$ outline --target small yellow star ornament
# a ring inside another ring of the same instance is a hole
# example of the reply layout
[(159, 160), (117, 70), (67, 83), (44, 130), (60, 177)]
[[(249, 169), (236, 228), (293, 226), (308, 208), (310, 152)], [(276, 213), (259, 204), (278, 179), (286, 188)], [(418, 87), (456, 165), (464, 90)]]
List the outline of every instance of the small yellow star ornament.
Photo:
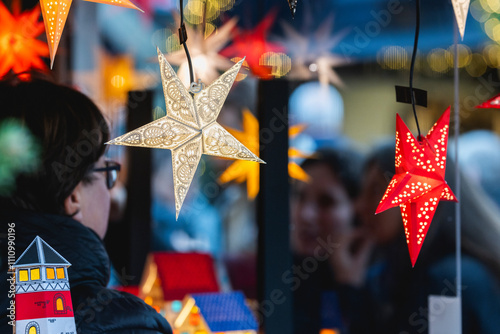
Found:
[(173, 171), (176, 213), (177, 218), (193, 178), (202, 154), (265, 163), (260, 159), (220, 125), (216, 121), (223, 104), (236, 77), (242, 64), (243, 59), (214, 81), (210, 86), (204, 88), (193, 97), (186, 89), (159, 49), (158, 54), (167, 115), (128, 133), (109, 141), (108, 144), (153, 148), (171, 149), (172, 153), (172, 165)]

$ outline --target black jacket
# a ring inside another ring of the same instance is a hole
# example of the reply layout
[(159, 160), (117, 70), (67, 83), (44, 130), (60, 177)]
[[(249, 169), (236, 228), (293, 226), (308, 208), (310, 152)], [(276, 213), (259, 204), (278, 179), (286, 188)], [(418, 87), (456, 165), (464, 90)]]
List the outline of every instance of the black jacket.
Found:
[(68, 270), (75, 321), (78, 334), (116, 333), (127, 334), (143, 334), (172, 333), (169, 325), (165, 319), (152, 308), (136, 297), (130, 294), (106, 288), (109, 277), (109, 258), (101, 240), (93, 231), (73, 219), (62, 216), (38, 214), (27, 212), (0, 212), (0, 257), (1, 261), (0, 266), (0, 317), (0, 333), (8, 333), (13, 331), (8, 323), (7, 310), (10, 301), (7, 293), (9, 286), (7, 279), (7, 236), (8, 224), (15, 223), (15, 238), (16, 258), (20, 256), (33, 240), (38, 235), (73, 265)]

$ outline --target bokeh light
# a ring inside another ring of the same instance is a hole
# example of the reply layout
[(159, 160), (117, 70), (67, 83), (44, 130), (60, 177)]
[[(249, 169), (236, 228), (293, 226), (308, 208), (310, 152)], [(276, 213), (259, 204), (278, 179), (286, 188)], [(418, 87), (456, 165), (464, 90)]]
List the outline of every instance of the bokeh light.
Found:
[(500, 46), (497, 44), (488, 44), (483, 50), (483, 56), (488, 66), (494, 68), (500, 67)]
[(271, 75), (277, 78), (283, 77), (285, 75), (290, 71), (291, 67), (291, 58), (287, 55), (283, 53), (265, 52), (261, 57), (259, 61), (259, 65), (264, 66), (269, 66), (273, 69)]
[(410, 58), (408, 52), (403, 47), (399, 46), (388, 46), (379, 51), (377, 55), (377, 60), (380, 65), (385, 69), (397, 70), (402, 69), (406, 69), (410, 67)]
[(469, 74), (470, 75), (474, 77), (478, 77), (482, 75), (486, 72), (487, 68), (487, 64), (482, 54), (476, 53), (475, 53), (471, 55), (472, 60), (471, 61), (465, 68), (466, 70)]
[[(467, 46), (463, 44), (458, 44), (457, 49), (458, 47), (458, 67), (461, 68), (468, 66), (472, 59), (471, 53), (471, 49)], [(455, 45), (453, 45), (448, 48), (448, 53), (446, 58), (449, 66), (452, 67), (454, 66), (455, 50)]]
[(430, 67), (433, 71), (443, 73), (447, 72), (450, 68), (449, 64), (447, 59), (451, 57), (451, 56), (448, 50), (444, 50), (444, 49), (439, 48), (433, 50), (429, 53), (427, 57), (427, 61)]

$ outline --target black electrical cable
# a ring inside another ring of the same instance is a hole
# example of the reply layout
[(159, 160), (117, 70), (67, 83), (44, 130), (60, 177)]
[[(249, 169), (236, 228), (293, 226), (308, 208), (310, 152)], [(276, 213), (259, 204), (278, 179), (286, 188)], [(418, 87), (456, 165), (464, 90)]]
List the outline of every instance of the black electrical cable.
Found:
[(180, 0), (180, 19), (179, 38), (180, 44), (182, 44), (184, 48), (188, 62), (190, 79), (190, 83), (194, 83), (194, 76), (191, 58), (188, 49), (186, 41), (187, 41), (187, 35), (185, 27), (183, 20), (183, 0)]
[(418, 120), (416, 110), (416, 103), (413, 88), (413, 77), (416, 57), (418, 46), (419, 35), (420, 25), (420, 0), (416, 0), (416, 27), (415, 34), (414, 45), (411, 62), (409, 84), (411, 99), (412, 106), (415, 119), (418, 132), (417, 140), (421, 140), (421, 134)]

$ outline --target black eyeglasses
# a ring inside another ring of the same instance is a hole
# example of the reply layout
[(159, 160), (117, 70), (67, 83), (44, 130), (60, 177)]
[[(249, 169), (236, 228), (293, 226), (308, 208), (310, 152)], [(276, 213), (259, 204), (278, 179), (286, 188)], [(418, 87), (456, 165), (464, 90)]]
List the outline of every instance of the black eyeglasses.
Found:
[(94, 170), (91, 171), (96, 172), (106, 172), (106, 184), (108, 189), (112, 189), (115, 184), (117, 180), (118, 176), (118, 172), (120, 171), (121, 167), (122, 166), (118, 163), (113, 161), (105, 161), (105, 163), (106, 167), (92, 169)]

